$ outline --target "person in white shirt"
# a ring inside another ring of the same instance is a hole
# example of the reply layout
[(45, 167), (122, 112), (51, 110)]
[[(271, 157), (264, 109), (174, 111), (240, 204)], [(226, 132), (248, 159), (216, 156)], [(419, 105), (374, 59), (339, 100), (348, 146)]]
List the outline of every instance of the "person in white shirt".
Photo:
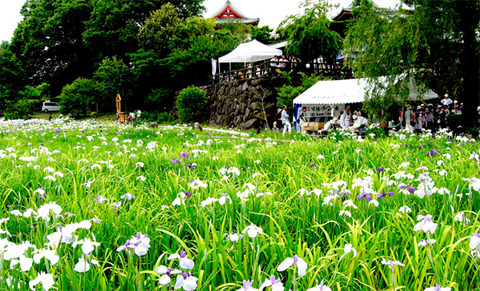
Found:
[(359, 129), (363, 125), (367, 125), (368, 123), (368, 121), (366, 117), (354, 115), (353, 118), (354, 122), (353, 126), (350, 127), (351, 130), (355, 129)]
[(301, 132), (303, 133), (304, 129), (304, 123), (305, 123), (307, 119), (306, 118), (306, 107), (303, 107), (301, 112), (299, 114), (298, 120), (300, 131)]
[(445, 98), (441, 100), (441, 103), (445, 106), (443, 107), (448, 108), (453, 102), (449, 97), (448, 93), (447, 95), (446, 93), (444, 97), (445, 97)]
[(405, 119), (406, 127), (407, 131), (411, 133), (414, 132), (414, 127), (416, 123), (416, 119), (413, 109), (412, 111), (412, 106), (408, 105), (407, 108), (407, 110), (405, 112)]
[(350, 109), (351, 108), (347, 107), (342, 115), (340, 119), (340, 125), (343, 129), (347, 130), (350, 126), (351, 117), (350, 113)]
[(289, 120), (289, 116), (287, 112), (287, 106), (285, 105), (281, 114), (281, 117), (283, 125), (283, 137), (288, 129), (289, 134), (291, 134), (292, 129), (291, 124)]

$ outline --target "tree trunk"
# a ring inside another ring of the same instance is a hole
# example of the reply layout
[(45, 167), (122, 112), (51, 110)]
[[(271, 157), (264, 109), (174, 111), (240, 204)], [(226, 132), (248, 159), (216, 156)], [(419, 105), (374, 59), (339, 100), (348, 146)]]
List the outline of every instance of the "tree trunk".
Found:
[(460, 60), (462, 68), (463, 84), (463, 90), (460, 95), (460, 100), (463, 101), (463, 124), (467, 127), (478, 127), (478, 116), (477, 107), (480, 102), (480, 84), (479, 80), (480, 74), (480, 60), (479, 55), (477, 52), (477, 44), (475, 30), (477, 27), (480, 19), (479, 14), (479, 8), (480, 4), (476, 1), (456, 1), (456, 8), (457, 12), (460, 17), (459, 22), (460, 30), (463, 34), (463, 43), (460, 54)]

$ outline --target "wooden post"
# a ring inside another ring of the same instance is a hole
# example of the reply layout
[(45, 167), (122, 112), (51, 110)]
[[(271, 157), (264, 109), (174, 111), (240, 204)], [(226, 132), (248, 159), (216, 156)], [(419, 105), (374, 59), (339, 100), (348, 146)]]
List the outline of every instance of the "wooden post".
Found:
[(124, 121), (124, 117), (122, 121), (121, 106), (121, 96), (118, 94), (117, 93), (116, 100), (116, 105), (117, 117), (117, 121), (118, 123), (122, 123)]

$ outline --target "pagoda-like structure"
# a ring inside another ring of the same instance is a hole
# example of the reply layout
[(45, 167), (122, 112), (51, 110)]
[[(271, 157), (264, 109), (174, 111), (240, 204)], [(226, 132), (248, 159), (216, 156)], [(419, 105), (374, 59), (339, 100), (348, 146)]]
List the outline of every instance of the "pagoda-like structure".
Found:
[(247, 17), (231, 4), (230, 0), (225, 1), (227, 2), (211, 17), (216, 19), (218, 24), (227, 23), (242, 23), (250, 25), (258, 26), (260, 18), (249, 18)]
[(353, 19), (352, 11), (353, 9), (353, 3), (347, 7), (342, 8), (342, 9), (334, 18), (333, 16), (332, 22), (330, 25), (330, 29), (339, 33), (342, 38), (345, 38), (346, 30), (347, 32), (347, 22)]

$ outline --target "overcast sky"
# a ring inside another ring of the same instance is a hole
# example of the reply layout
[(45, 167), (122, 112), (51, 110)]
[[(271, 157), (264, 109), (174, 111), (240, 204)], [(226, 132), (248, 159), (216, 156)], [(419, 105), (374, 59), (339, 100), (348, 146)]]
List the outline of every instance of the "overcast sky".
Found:
[[(230, 0), (234, 6), (248, 17), (255, 18), (259, 17), (260, 21), (259, 26), (267, 25), (276, 30), (279, 23), (289, 15), (302, 13), (303, 11), (299, 8), (299, 4), (304, 0)], [(26, 0), (0, 0), (0, 41), (6, 40), (10, 41), (14, 31), (18, 23), (22, 18), (19, 12)], [(227, 0), (205, 0), (203, 4), (206, 8), (204, 16), (209, 17), (224, 5)], [(376, 0), (375, 3), (382, 7), (394, 7), (400, 0)], [(341, 10), (342, 7), (347, 7), (353, 0), (331, 0), (332, 3), (341, 5), (332, 14)]]

